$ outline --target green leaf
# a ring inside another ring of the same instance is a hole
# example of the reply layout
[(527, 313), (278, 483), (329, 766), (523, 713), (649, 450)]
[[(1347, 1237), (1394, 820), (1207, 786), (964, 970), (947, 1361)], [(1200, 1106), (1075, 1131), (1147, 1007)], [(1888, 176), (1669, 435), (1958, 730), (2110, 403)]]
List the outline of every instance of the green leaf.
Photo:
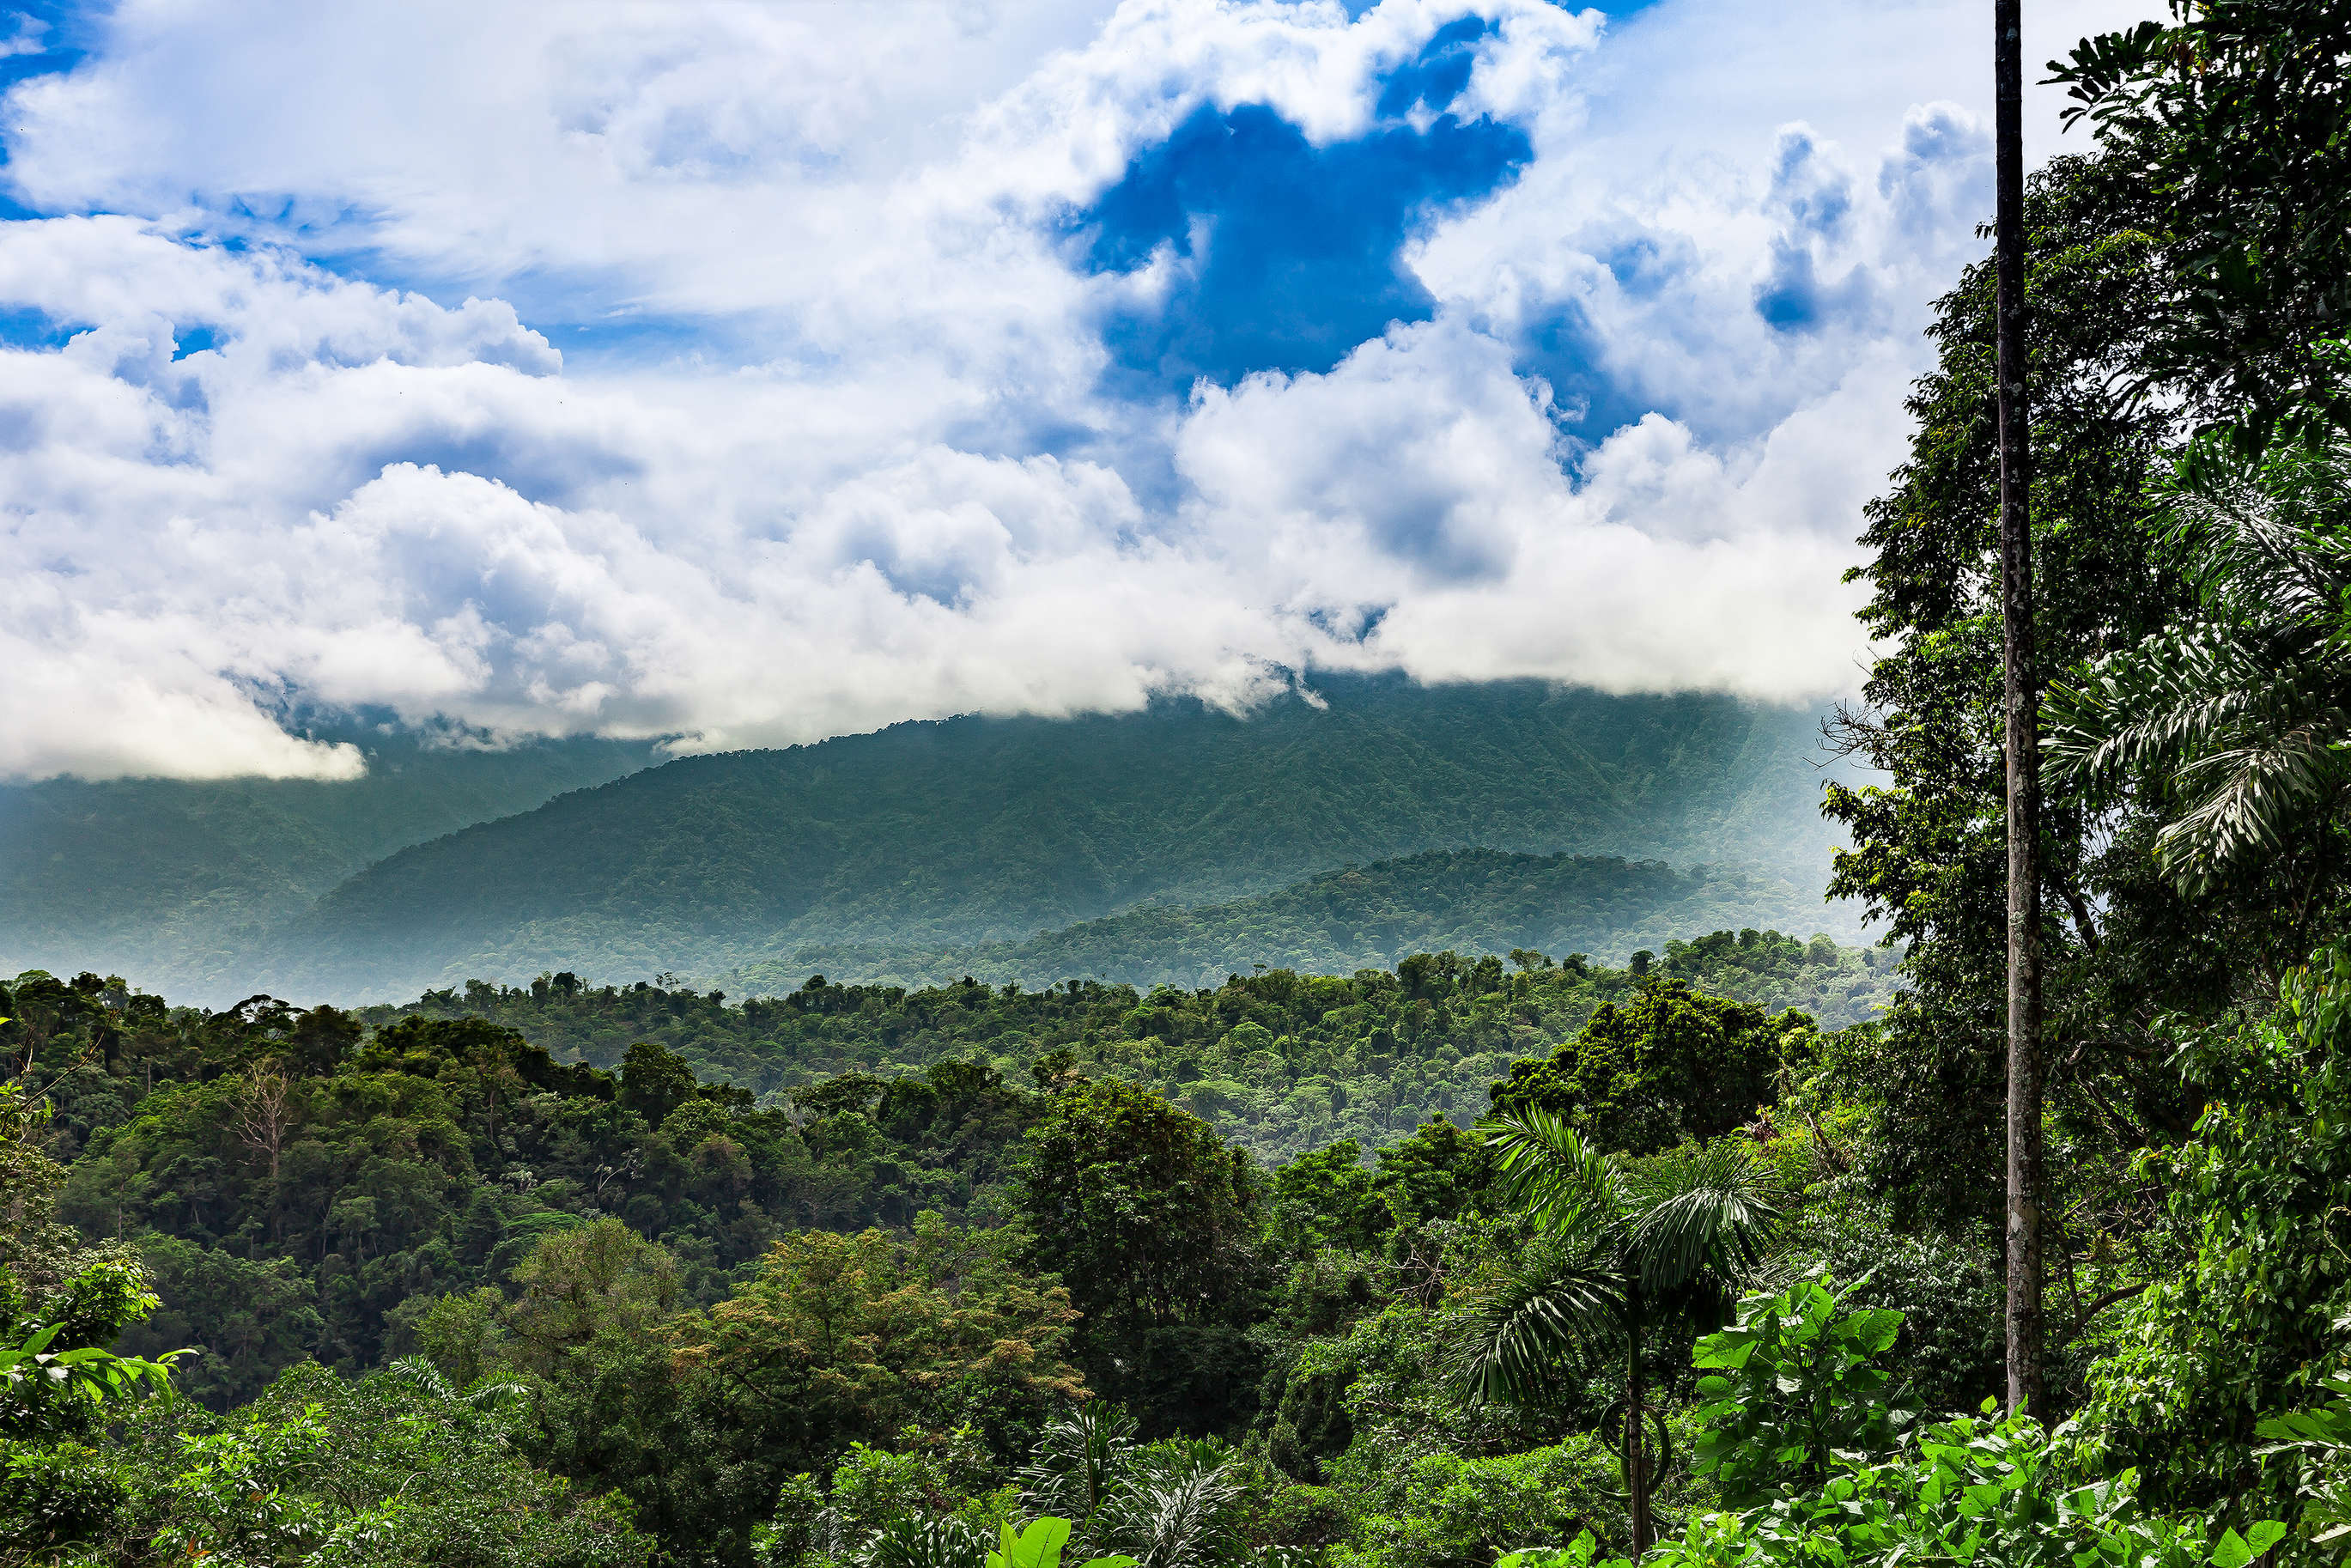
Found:
[(2287, 1525), (2277, 1521), (2263, 1521), (2251, 1526), (2247, 1540), (2252, 1554), (2257, 1557), (2266, 1552), (2287, 1534)]
[(1874, 1355), (1887, 1350), (1898, 1336), (1905, 1316), (1897, 1310), (1882, 1308), (1864, 1311), (1854, 1314), (1844, 1322), (1844, 1335), (1865, 1354)]
[(2226, 1531), (2221, 1539), (2213, 1546), (2210, 1559), (2213, 1568), (2244, 1568), (2255, 1553), (2247, 1541), (2232, 1528)]

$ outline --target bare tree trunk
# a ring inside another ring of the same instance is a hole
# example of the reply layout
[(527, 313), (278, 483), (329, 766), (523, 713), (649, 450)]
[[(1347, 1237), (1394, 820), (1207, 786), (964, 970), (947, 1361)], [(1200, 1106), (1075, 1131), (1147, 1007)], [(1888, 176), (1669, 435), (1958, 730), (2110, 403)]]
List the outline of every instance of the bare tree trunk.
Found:
[(1624, 1428), (1624, 1466), (1629, 1497), (1633, 1557), (1636, 1560), (1655, 1543), (1651, 1514), (1651, 1491), (1646, 1448), (1646, 1391), (1642, 1356), (1644, 1336), (1637, 1286), (1634, 1288), (1629, 1304), (1627, 1386)]
[(1998, 412), (2008, 859), (2008, 1057), (2006, 1259), (2007, 1393), (2009, 1408), (2046, 1419), (2043, 1362), (2041, 1213), (2042, 1122), (2039, 831), (2040, 794), (2037, 748), (2037, 689), (2032, 612), (2025, 333), (2021, 0), (1994, 0), (1996, 40), (1996, 226)]

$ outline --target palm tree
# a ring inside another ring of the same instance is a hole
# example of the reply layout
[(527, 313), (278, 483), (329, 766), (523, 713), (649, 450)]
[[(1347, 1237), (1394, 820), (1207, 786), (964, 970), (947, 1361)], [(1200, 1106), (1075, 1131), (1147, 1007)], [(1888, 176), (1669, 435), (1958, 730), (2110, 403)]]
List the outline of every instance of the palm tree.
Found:
[(1122, 1553), (1138, 1568), (1228, 1568), (1263, 1557), (1249, 1552), (1239, 1533), (1237, 1507), (1243, 1496), (1240, 1455), (1218, 1438), (1135, 1443), (1136, 1422), (1117, 1407), (1093, 1401), (1050, 1420), (1021, 1476), (1025, 1505), (1037, 1512), (1071, 1520), (1075, 1539), (1090, 1550)]
[[(2252, 464), (2218, 448), (2203, 451), (2168, 498), (2169, 544), (2199, 591), (2200, 613), (2131, 649), (2095, 662), (2051, 691), (2048, 752), (2056, 770), (2113, 796), (2135, 787), (2146, 803), (2169, 819), (2155, 840), (2159, 863), (2187, 894), (2201, 894), (2232, 873), (2283, 863), (2325, 841), (2320, 827), (2340, 818), (2351, 783), (2351, 443), (2339, 436), (2323, 446), (2287, 445)], [(2324, 854), (2315, 857), (2306, 906), (2337, 870)]]
[(1537, 1233), (1510, 1276), (1475, 1302), (1457, 1344), (1453, 1373), (1457, 1387), (1470, 1397), (1521, 1406), (1544, 1404), (1573, 1372), (1610, 1351), (1623, 1356), (1626, 1391), (1615, 1416), (1629, 1500), (1635, 1556), (1653, 1544), (1648, 1429), (1655, 1423), (1660, 1460), (1667, 1457), (1662, 1414), (1649, 1407), (1645, 1359), (1660, 1336), (1692, 1337), (1728, 1322), (1741, 1274), (1760, 1258), (1775, 1216), (1759, 1172), (1741, 1149), (1729, 1141), (1635, 1162), (1599, 1154), (1555, 1114), (1531, 1107), (1503, 1118), (1490, 1134), (1508, 1200), (1533, 1223)]

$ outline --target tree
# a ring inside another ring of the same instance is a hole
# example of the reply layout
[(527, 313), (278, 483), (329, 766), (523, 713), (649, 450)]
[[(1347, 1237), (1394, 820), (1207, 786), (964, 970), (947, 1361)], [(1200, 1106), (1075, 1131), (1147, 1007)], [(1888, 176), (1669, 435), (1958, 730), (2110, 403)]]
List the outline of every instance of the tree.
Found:
[(2038, 728), (2039, 683), (2034, 638), (2026, 358), (2022, 30), (2020, 0), (1995, 0), (1997, 365), (2004, 748), (2007, 842), (2007, 1331), (2009, 1404), (2040, 1420), (2046, 1414), (2042, 1375), (2043, 1030), (2040, 911), (2041, 800)]
[(95, 1560), (132, 1564), (207, 1561), (279, 1563), (364, 1563), (388, 1568), (643, 1568), (653, 1543), (632, 1527), (622, 1509), (530, 1467), (516, 1450), (528, 1406), (512, 1386), (488, 1385), (460, 1395), (427, 1363), (411, 1359), (350, 1383), (312, 1363), (290, 1370), (260, 1399), (227, 1417), (152, 1429), (125, 1457), (129, 1499), (106, 1531)]
[(1657, 1470), (1648, 1459), (1651, 1427), (1663, 1438), (1663, 1413), (1650, 1403), (1650, 1364), (1665, 1342), (1680, 1347), (1728, 1317), (1740, 1274), (1760, 1258), (1775, 1216), (1759, 1174), (1738, 1145), (1725, 1142), (1637, 1162), (1600, 1155), (1559, 1117), (1535, 1107), (1501, 1118), (1492, 1134), (1506, 1194), (1539, 1234), (1510, 1274), (1475, 1301), (1462, 1332), (1453, 1374), (1456, 1387), (1473, 1397), (1510, 1404), (1538, 1404), (1556, 1396), (1569, 1369), (1612, 1347), (1621, 1355), (1625, 1390), (1617, 1417), (1635, 1557), (1655, 1542), (1651, 1502)]
[(643, 1238), (620, 1219), (608, 1217), (542, 1238), (513, 1274), (521, 1293), (507, 1317), (523, 1364), (541, 1371), (555, 1369), (566, 1354), (612, 1330), (642, 1336), (678, 1308), (680, 1290), (674, 1260), (664, 1248)]
[(649, 1126), (659, 1127), (669, 1113), (693, 1097), (696, 1085), (695, 1074), (684, 1058), (654, 1042), (640, 1041), (629, 1047), (621, 1065), (621, 1104), (643, 1116)]
[(1255, 1249), (1259, 1193), (1248, 1155), (1228, 1147), (1208, 1124), (1140, 1086), (1100, 1080), (1056, 1095), (1029, 1135), (1019, 1189), (1032, 1243), (1030, 1266), (1066, 1280), (1081, 1319), (1079, 1357), (1094, 1386), (1134, 1409), (1149, 1430), (1215, 1428), (1226, 1423), (1254, 1384), (1254, 1353), (1241, 1336), (1257, 1312), (1262, 1267)]
[(1578, 1033), (1546, 1060), (1521, 1060), (1489, 1092), (1498, 1110), (1533, 1104), (1566, 1120), (1586, 1139), (1604, 1150), (1652, 1154), (1689, 1138), (1708, 1139), (1744, 1124), (1771, 1096), (1780, 1065), (1779, 1031), (1761, 1007), (1698, 993), (1682, 980), (1652, 981), (1624, 1004), (1604, 1003)]
[(2277, 435), (2299, 439), (2351, 425), (2339, 340), (2351, 326), (2351, 6), (2343, 0), (2169, 0), (2170, 20), (2085, 39), (2050, 71), (2074, 99), (2066, 119), (2094, 126), (2113, 176), (2160, 204), (2163, 308), (2151, 317), (2130, 393), (2179, 399), (2190, 418), (2209, 430), (2228, 425), (2241, 452), (2254, 453)]
[[(1884, 783), (1828, 788), (1824, 809), (1852, 837), (1833, 865), (1832, 893), (1861, 899), (1904, 951), (1902, 988), (1876, 1040), (1851, 1042), (1843, 1090), (1871, 1107), (1883, 1135), (1871, 1142), (1869, 1176), (1892, 1196), (1898, 1220), (1963, 1227), (1993, 1221), (2003, 1176), (2004, 993), (2008, 950), (2005, 686), (1998, 494), (1996, 277), (1989, 260), (1971, 266), (1935, 308), (1936, 368), (1915, 386), (1908, 405), (1916, 424), (1907, 458), (1867, 510), (1865, 624), (1878, 645), (1861, 709), (1842, 713), (1832, 736), (1882, 772)], [(2113, 388), (2137, 372), (2162, 293), (2153, 253), (2159, 213), (2094, 159), (2058, 159), (2025, 181), (2031, 521), (2038, 566), (2032, 643), (2045, 669), (2127, 648), (2176, 619), (2191, 601), (2186, 582), (2147, 547), (2143, 514), (2173, 442), (2168, 409), (2118, 401)], [(2109, 816), (2074, 782), (2058, 779), (2042, 796), (2038, 864), (2050, 1110), (2072, 1135), (2122, 1151), (2183, 1130), (2190, 1114), (2165, 1076), (2147, 1071), (2156, 1019), (2171, 1011), (2216, 1012), (2235, 998), (2240, 964), (2272, 946), (2267, 906), (2189, 907), (2147, 865), (2143, 819)]]
[(1005, 1462), (1022, 1452), (1051, 1411), (1088, 1392), (1069, 1354), (1073, 1312), (1065, 1290), (1018, 1270), (1003, 1232), (957, 1231), (925, 1215), (912, 1239), (872, 1229), (849, 1236), (806, 1230), (779, 1239), (761, 1261), (757, 1277), (705, 1312), (675, 1320), (644, 1356), (645, 1341), (611, 1334), (574, 1357), (576, 1387), (561, 1392), (566, 1448), (581, 1471), (606, 1475), (638, 1501), (642, 1518), (675, 1545), (739, 1562), (755, 1522), (791, 1476), (827, 1469), (853, 1443), (880, 1444), (914, 1430), (939, 1434), (968, 1427)]
[(2286, 977), (2269, 1017), (2247, 1024), (2177, 1032), (2174, 1053), (2204, 1105), (2194, 1139), (2148, 1163), (2148, 1174), (2166, 1198), (2165, 1228), (2179, 1249), (2170, 1266), (2149, 1276), (2123, 1305), (2107, 1353), (2094, 1368), (2083, 1422), (2111, 1465), (2137, 1465), (2150, 1495), (2172, 1505), (2210, 1506), (2262, 1497), (2282, 1504), (2289, 1478), (2262, 1465), (2255, 1448), (2262, 1416), (2324, 1396), (2327, 1374), (2343, 1364), (2343, 1324), (2351, 1318), (2351, 1262), (2346, 1262), (2343, 1174), (2351, 1168), (2351, 952), (2337, 945)]
[(2152, 841), (2156, 861), (2187, 895), (2208, 896), (2231, 882), (2265, 891), (2299, 916), (2287, 940), (2314, 941), (2345, 875), (2344, 806), (2351, 783), (2351, 439), (2338, 436), (2318, 446), (2284, 445), (2254, 461), (2210, 449), (2164, 492), (2164, 545), (2199, 591), (2197, 612), (2129, 647), (2088, 663), (2053, 690), (2049, 752), (2057, 769), (2102, 801), (2132, 798), (2163, 823)]

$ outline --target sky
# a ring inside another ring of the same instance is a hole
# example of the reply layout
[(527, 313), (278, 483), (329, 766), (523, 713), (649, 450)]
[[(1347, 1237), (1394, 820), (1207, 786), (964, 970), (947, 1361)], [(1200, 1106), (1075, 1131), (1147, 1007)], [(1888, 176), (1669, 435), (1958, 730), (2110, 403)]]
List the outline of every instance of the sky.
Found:
[[(764, 4), (124, 3), (0, 11), (0, 777), (350, 778), (365, 762), (349, 743), (308, 738), (324, 716), (354, 713), (479, 745), (566, 734), (670, 737), (680, 752), (784, 745), (950, 714), (1120, 711), (1176, 693), (1240, 709), (1328, 672), (1384, 669), (1434, 682), (1534, 676), (1625, 692), (1702, 690), (1803, 703), (1850, 692), (1868, 654), (1852, 616), (1862, 507), (1902, 455), (1904, 387), (1929, 363), (1921, 330), (1991, 215), (1990, 6), (1981, 0), (1667, 0), (1604, 13), (1528, 0), (865, 0)], [(2029, 64), (2146, 9), (2112, 0), (2032, 5)], [(2054, 89), (2034, 90), (2027, 154), (2063, 151)]]

